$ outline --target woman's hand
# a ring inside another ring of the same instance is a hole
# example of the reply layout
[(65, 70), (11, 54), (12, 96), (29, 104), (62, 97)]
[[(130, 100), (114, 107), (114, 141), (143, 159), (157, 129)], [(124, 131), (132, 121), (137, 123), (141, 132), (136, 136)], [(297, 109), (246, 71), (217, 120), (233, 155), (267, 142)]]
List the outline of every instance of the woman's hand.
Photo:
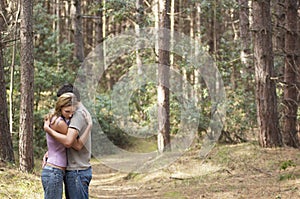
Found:
[(90, 114), (88, 114), (84, 111), (83, 110), (83, 114), (88, 125), (91, 126), (93, 122), (92, 123), (92, 118)]
[(48, 151), (44, 154), (42, 162), (42, 168), (44, 168), (44, 167), (47, 163), (48, 155)]
[(44, 129), (47, 133), (47, 131), (50, 127), (50, 120), (49, 119), (45, 119), (44, 122)]

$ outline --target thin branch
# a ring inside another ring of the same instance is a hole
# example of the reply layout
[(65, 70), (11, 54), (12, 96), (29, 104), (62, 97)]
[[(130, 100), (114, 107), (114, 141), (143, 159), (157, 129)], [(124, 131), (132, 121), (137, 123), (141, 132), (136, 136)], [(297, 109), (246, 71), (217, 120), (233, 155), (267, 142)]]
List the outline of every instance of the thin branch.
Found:
[(9, 40), (3, 41), (2, 43), (6, 45), (8, 43), (14, 42), (20, 40), (19, 36), (18, 38), (16, 38)]

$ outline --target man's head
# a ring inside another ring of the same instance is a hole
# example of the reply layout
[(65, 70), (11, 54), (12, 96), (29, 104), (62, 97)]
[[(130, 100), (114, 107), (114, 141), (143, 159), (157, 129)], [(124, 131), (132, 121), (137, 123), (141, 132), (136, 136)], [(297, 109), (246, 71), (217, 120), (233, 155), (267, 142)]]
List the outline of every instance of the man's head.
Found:
[(70, 92), (74, 94), (76, 97), (78, 102), (79, 100), (80, 102), (80, 95), (78, 90), (71, 84), (64, 84), (58, 91), (57, 93), (57, 97), (60, 97), (62, 94)]

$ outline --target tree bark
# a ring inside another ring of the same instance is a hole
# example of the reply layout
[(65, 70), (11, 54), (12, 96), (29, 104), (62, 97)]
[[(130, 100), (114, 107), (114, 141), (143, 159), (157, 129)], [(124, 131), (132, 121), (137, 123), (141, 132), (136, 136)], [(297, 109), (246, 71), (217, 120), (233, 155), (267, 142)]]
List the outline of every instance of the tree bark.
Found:
[(98, 9), (97, 14), (98, 19), (96, 21), (96, 45), (98, 45), (103, 42), (104, 35), (103, 32), (103, 11), (102, 11), (104, 4), (105, 3), (101, 1), (103, 0), (97, 0), (97, 2), (100, 6), (101, 4), (101, 8)]
[[(285, 29), (284, 31), (285, 21), (285, 0), (275, 0), (276, 4), (274, 5), (275, 9), (274, 28), (274, 50), (275, 52), (280, 54), (281, 55), (283, 54), (284, 50), (285, 42)], [(280, 56), (282, 57), (284, 56)]]
[[(298, 93), (297, 99), (298, 105), (300, 101), (300, 89), (299, 91), (300, 87), (300, 20), (298, 20), (297, 27), (298, 42), (296, 44), (296, 53), (297, 53), (296, 57), (297, 73), (297, 95)], [(300, 121), (297, 122), (298, 135), (298, 139), (300, 139), (300, 128), (299, 130), (300, 126), (298, 122)], [(298, 4), (298, 11), (300, 8), (300, 1)]]
[(21, 58), (21, 66), (20, 70), (21, 76), (21, 93), (20, 116), (19, 145), (19, 158), (20, 170), (28, 172), (32, 171), (34, 167), (33, 146), (33, 125), (34, 91), (34, 59), (33, 54), (34, 50), (33, 43), (33, 0), (21, 0), (21, 22), (20, 26)]
[(58, 0), (56, 0), (55, 5), (54, 7), (57, 20), (58, 21), (54, 22), (54, 27), (56, 27), (56, 29), (54, 29), (58, 34), (57, 33), (56, 40), (56, 48), (57, 46), (56, 53), (60, 56), (57, 56), (57, 67), (58, 69), (61, 65), (60, 55), (61, 53), (61, 44), (60, 46), (61, 40), (61, 25), (60, 20), (61, 22), (60, 11), (60, 1)]
[[(8, 112), (7, 102), (6, 95), (6, 87), (4, 71), (4, 66), (3, 55), (2, 50), (4, 47), (2, 43), (2, 37), (1, 39), (2, 34), (1, 34), (0, 35), (0, 122), (0, 147), (0, 159), (1, 161), (10, 162), (15, 162), (14, 157), (12, 141), (9, 127)], [(5, 1), (1, 1), (0, 7), (1, 7), (4, 12), (0, 17), (0, 33), (4, 32), (5, 22), (5, 21), (3, 17), (6, 16), (5, 9), (3, 9), (7, 6), (5, 5)]]
[(251, 51), (250, 47), (251, 41), (249, 29), (249, 11), (248, 0), (239, 0), (239, 5), (240, 9), (239, 11), (240, 29), (241, 49), (241, 60), (244, 65), (245, 65), (246, 69), (249, 69), (250, 67), (250, 57)]
[[(12, 58), (10, 72), (10, 82), (9, 101), (9, 124), (10, 132), (13, 133), (13, 127), (14, 109), (13, 97), (14, 95), (14, 77), (15, 67), (16, 55), (17, 43), (18, 31), (18, 27), (16, 24), (13, 33), (14, 37), (14, 40), (12, 50)], [(17, 24), (17, 23), (19, 19), (21, 6), (19, 2), (17, 4), (17, 10), (14, 23)], [(6, 14), (3, 15), (6, 16)], [(4, 12), (5, 14), (5, 11)]]
[[(170, 122), (169, 118), (170, 114), (169, 99), (169, 89), (170, 57), (170, 53), (168, 49), (170, 48), (170, 35), (168, 31), (161, 31), (162, 35), (159, 35), (158, 42), (159, 48), (158, 53), (159, 57), (158, 76), (158, 120), (159, 128), (158, 143), (163, 143), (163, 146), (159, 147), (159, 152), (167, 151), (171, 151), (170, 128)], [(169, 15), (170, 11), (171, 1), (169, 0), (159, 0), (159, 25), (160, 29), (170, 29), (170, 17)], [(163, 142), (160, 142), (161, 138), (163, 139)]]
[(143, 28), (144, 22), (143, 24), (144, 14), (143, 0), (136, 0), (136, 21), (137, 21), (135, 25), (135, 32), (137, 40), (136, 45), (136, 62), (138, 71), (138, 75), (141, 75), (143, 72), (142, 64), (143, 66), (140, 50), (141, 52), (142, 46), (139, 38), (140, 36), (140, 29)]
[[(195, 27), (196, 32), (195, 37), (195, 43), (193, 44), (195, 49), (195, 56), (199, 54), (199, 46), (196, 46), (200, 44), (201, 46), (201, 38), (202, 34), (201, 29), (202, 22), (201, 13), (201, 3), (197, 2), (195, 4), (196, 9), (195, 14), (195, 22), (196, 20)], [(201, 69), (198, 68), (194, 69), (195, 79), (194, 89), (195, 95), (194, 94), (195, 103), (196, 108), (200, 103), (202, 99), (201, 94), (201, 89), (202, 87), (200, 70)]]
[(297, 114), (298, 105), (297, 98), (298, 93), (297, 86), (297, 74), (299, 71), (297, 64), (297, 51), (298, 51), (297, 47), (297, 43), (300, 42), (299, 37), (297, 33), (297, 20), (294, 20), (298, 18), (297, 8), (298, 0), (285, 0), (286, 16), (286, 22), (285, 45), (285, 61), (284, 80), (285, 84), (284, 91), (284, 113), (283, 136), (283, 140), (285, 145), (296, 148), (299, 147), (299, 141), (296, 128)]
[(274, 77), (274, 62), (273, 57), (272, 34), (271, 18), (270, 7), (270, 0), (258, 0), (253, 2), (253, 31), (254, 53), (255, 58), (254, 62), (255, 66), (256, 90), (257, 116), (258, 123), (259, 129), (259, 142), (262, 147), (273, 147), (282, 146), (282, 141), (279, 126), (278, 114), (277, 109), (277, 103), (275, 82), (271, 79)]
[(82, 30), (82, 25), (81, 6), (81, 0), (73, 0), (72, 2), (71, 9), (72, 23), (73, 27), (72, 28), (74, 32), (75, 56), (80, 63), (82, 63), (84, 60), (84, 46)]
[[(91, 18), (83, 18), (84, 30), (84, 42), (85, 52), (87, 52), (87, 54), (92, 51), (94, 46), (93, 45), (93, 41), (95, 37), (93, 36), (96, 36), (92, 33), (94, 33), (94, 20)], [(85, 13), (89, 13), (89, 3), (91, 3), (87, 0), (83, 0), (83, 7), (82, 5), (83, 11), (81, 12)]]

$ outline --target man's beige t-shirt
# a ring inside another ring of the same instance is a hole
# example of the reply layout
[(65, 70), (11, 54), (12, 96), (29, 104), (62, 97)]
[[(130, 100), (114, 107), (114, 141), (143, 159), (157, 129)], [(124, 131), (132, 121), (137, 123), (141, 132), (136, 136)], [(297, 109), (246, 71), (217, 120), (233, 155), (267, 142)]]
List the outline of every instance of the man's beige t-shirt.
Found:
[[(86, 142), (82, 149), (78, 151), (72, 148), (68, 148), (67, 151), (67, 155), (68, 163), (67, 170), (83, 170), (88, 169), (91, 165), (90, 166), (91, 150), (91, 134), (89, 134), (89, 137)], [(79, 133), (79, 137), (83, 134), (88, 125), (86, 119), (85, 114), (91, 115), (90, 114), (87, 110), (83, 105), (83, 104), (79, 103), (78, 107), (73, 116), (70, 123), (69, 128), (73, 128), (77, 130)]]

